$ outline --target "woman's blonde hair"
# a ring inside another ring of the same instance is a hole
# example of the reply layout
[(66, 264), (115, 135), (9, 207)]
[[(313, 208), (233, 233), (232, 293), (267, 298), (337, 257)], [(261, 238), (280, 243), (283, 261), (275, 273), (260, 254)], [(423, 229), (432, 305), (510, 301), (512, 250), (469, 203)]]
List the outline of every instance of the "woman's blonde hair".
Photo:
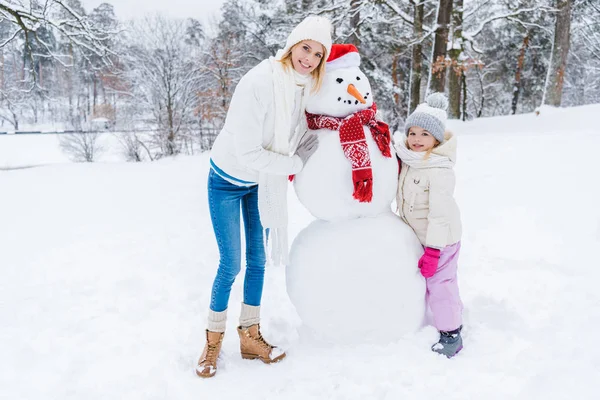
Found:
[[(323, 79), (325, 72), (326, 61), (328, 57), (327, 51), (322, 45), (323, 49), (323, 56), (320, 61), (319, 65), (311, 73), (313, 80), (313, 86), (311, 92), (315, 93), (319, 91), (322, 85)], [(282, 57), (280, 61), (283, 65), (285, 69), (293, 68), (292, 55), (292, 50), (303, 42), (299, 42), (291, 47), (286, 54)]]

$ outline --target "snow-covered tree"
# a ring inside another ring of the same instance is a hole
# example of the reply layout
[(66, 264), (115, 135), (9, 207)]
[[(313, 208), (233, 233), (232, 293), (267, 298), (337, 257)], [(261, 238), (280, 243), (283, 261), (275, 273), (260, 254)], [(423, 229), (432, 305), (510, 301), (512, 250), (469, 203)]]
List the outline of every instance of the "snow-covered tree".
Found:
[(450, 25), (452, 13), (453, 0), (439, 0), (437, 15), (437, 24), (435, 32), (435, 39), (433, 47), (433, 51), (431, 61), (432, 69), (431, 67), (428, 87), (431, 92), (439, 92), (443, 93), (445, 91), (446, 73), (446, 59), (449, 37)]
[(570, 45), (571, 15), (573, 0), (556, 0), (556, 7), (558, 11), (556, 15), (552, 53), (549, 66), (543, 103), (555, 106), (561, 106), (562, 93), (565, 77)]
[(142, 103), (151, 117), (150, 121), (157, 131), (152, 144), (158, 156), (166, 156), (178, 154), (190, 133), (194, 119), (194, 111), (197, 107), (201, 71), (194, 45), (185, 43), (186, 26), (184, 21), (168, 19), (158, 15), (134, 24), (131, 29), (131, 45), (127, 51), (127, 74), (134, 100)]
[(75, 162), (94, 162), (105, 150), (101, 143), (100, 139), (103, 133), (98, 132), (83, 132), (85, 133), (65, 134), (60, 136), (59, 139), (60, 146), (62, 151)]
[(563, 89), (562, 104), (567, 106), (588, 104), (600, 102), (600, 81), (600, 4), (593, 0), (583, 0), (574, 2), (572, 12), (571, 42), (569, 56)]
[(31, 64), (29, 66), (34, 78), (39, 76), (33, 67), (35, 57), (52, 58), (66, 65), (68, 61), (68, 55), (57, 51), (53, 38), (58, 37), (103, 59), (108, 60), (107, 55), (112, 54), (106, 44), (117, 31), (103, 29), (89, 20), (82, 8), (79, 0), (48, 0), (44, 1), (28, 0), (1, 0), (0, 5), (0, 19), (8, 22), (10, 29), (0, 42), (0, 48), (16, 40), (24, 40), (24, 57), (28, 59)]

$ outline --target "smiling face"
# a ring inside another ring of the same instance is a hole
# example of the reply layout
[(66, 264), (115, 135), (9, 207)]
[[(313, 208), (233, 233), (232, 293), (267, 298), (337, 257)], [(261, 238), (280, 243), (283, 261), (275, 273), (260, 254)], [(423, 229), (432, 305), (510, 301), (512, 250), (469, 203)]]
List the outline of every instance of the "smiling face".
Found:
[(309, 74), (318, 67), (324, 55), (324, 48), (320, 43), (312, 40), (305, 40), (300, 42), (293, 47), (291, 51), (291, 56), (292, 64), (296, 72), (305, 75)]
[(364, 73), (357, 67), (343, 68), (326, 71), (321, 90), (309, 99), (306, 109), (309, 113), (325, 115), (337, 117), (345, 117), (358, 111), (366, 109), (372, 106), (373, 102), (373, 95), (370, 83)]
[(408, 133), (407, 140), (408, 147), (412, 150), (416, 152), (425, 152), (430, 150), (440, 143), (427, 131), (420, 127), (414, 126), (409, 129)]

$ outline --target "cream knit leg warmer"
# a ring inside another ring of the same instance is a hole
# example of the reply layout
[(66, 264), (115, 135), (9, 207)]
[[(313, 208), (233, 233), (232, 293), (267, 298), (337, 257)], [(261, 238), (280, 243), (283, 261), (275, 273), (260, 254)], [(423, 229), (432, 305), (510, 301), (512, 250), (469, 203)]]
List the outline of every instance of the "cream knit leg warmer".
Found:
[(247, 328), (260, 322), (260, 306), (252, 306), (242, 303), (241, 311), (240, 316), (240, 326), (243, 328)]
[(227, 315), (227, 310), (221, 312), (217, 312), (209, 310), (208, 316), (207, 329), (212, 332), (225, 332)]

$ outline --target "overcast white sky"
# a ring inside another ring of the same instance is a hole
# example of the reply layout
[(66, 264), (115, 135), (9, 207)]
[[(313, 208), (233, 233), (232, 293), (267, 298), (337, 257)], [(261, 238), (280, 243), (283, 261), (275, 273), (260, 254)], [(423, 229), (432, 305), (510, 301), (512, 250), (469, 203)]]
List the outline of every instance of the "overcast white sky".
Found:
[(104, 2), (112, 4), (119, 19), (128, 19), (158, 12), (162, 13), (169, 16), (185, 18), (190, 17), (198, 19), (204, 22), (208, 22), (211, 16), (218, 17), (220, 8), (225, 0), (81, 0), (88, 12), (100, 4)]

